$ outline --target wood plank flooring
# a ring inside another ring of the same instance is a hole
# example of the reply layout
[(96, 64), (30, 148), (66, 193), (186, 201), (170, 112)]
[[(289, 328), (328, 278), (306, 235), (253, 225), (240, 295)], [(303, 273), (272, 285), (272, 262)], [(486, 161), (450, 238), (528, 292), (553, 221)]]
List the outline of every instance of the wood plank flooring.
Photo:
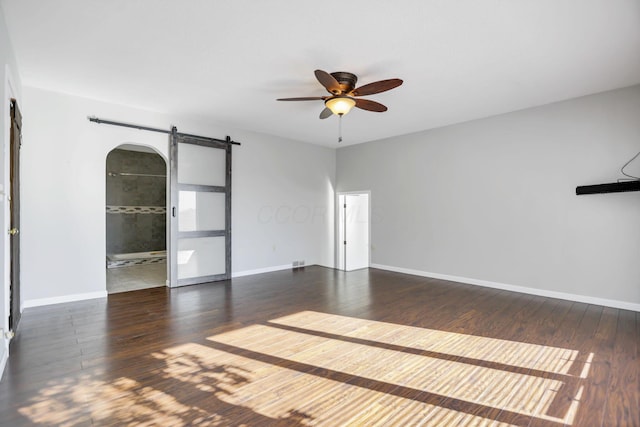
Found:
[(640, 313), (369, 269), (346, 273), (320, 267), (308, 267), (176, 289), (158, 288), (114, 294), (107, 298), (25, 310), (0, 387), (0, 426), (50, 425), (61, 426), (272, 426), (372, 426), (376, 425), (475, 426), (640, 426), (638, 343), (640, 339)]

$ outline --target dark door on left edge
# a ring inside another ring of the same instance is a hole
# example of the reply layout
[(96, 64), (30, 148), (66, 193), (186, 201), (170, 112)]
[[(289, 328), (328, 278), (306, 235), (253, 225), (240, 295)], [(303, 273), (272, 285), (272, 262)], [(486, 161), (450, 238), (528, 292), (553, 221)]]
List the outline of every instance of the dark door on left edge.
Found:
[(20, 157), (21, 135), (22, 118), (16, 100), (12, 99), (10, 112), (11, 116), (10, 143), (10, 227), (9, 231), (10, 239), (10, 304), (9, 329), (15, 332), (18, 326), (21, 314), (20, 309), (20, 237), (19, 233), (20, 229)]

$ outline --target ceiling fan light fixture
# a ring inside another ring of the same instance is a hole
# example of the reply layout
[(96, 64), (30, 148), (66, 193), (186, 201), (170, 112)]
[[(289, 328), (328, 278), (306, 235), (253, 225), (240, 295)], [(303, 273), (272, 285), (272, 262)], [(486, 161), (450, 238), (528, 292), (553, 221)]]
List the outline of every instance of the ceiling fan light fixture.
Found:
[(331, 110), (333, 114), (341, 116), (346, 114), (350, 112), (352, 108), (356, 105), (356, 101), (352, 98), (344, 95), (336, 96), (327, 99), (325, 102), (326, 107)]

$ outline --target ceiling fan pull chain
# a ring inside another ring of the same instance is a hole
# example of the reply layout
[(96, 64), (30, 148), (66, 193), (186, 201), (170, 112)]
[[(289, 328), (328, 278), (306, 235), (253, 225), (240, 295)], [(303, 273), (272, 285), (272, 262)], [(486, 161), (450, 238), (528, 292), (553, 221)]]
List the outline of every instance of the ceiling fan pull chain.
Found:
[(339, 116), (339, 136), (338, 141), (339, 143), (342, 142), (342, 119), (343, 115), (341, 113)]

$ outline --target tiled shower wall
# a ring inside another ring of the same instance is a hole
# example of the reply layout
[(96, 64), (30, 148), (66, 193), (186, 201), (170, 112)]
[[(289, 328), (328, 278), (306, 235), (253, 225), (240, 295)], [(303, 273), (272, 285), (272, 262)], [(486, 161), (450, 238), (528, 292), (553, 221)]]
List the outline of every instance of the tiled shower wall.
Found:
[[(166, 164), (163, 158), (158, 154), (117, 149), (113, 149), (106, 158), (106, 222), (107, 232), (106, 236), (107, 254), (115, 254), (166, 250), (166, 176)], [(127, 175), (122, 174), (161, 175), (164, 177), (152, 176)]]

